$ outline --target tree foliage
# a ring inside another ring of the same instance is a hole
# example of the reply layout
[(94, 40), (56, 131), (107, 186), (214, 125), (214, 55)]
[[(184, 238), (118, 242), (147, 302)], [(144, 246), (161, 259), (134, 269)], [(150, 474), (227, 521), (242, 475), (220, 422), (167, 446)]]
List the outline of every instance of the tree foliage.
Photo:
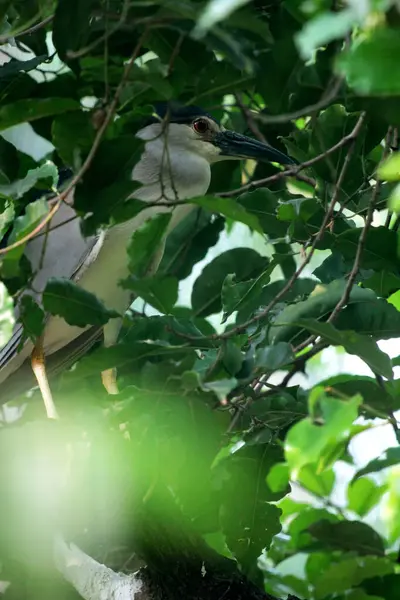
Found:
[[(274, 164), (227, 162), (215, 166), (208, 196), (193, 200), (195, 209), (170, 235), (159, 271), (151, 277), (142, 276), (158, 239), (168, 224), (168, 215), (156, 216), (135, 232), (127, 249), (131, 276), (121, 284), (143, 301), (126, 314), (118, 345), (107, 349), (98, 344), (54, 381), (54, 395), (61, 417), (60, 423), (46, 423), (38, 394), (15, 399), (11, 407), (26, 407), (14, 423), (3, 422), (0, 437), (1, 472), (0, 547), (1, 579), (10, 582), (6, 598), (74, 597), (75, 592), (50, 571), (49, 542), (55, 528), (116, 570), (132, 570), (132, 551), (151, 563), (157, 545), (165, 542), (149, 533), (148, 507), (170, 526), (168, 535), (180, 537), (164, 494), (187, 519), (188, 528), (268, 594), (284, 598), (288, 593), (309, 600), (396, 600), (399, 587), (399, 437), (395, 414), (400, 407), (395, 367), (400, 365), (377, 342), (400, 336), (400, 279), (400, 163), (398, 149), (400, 118), (400, 7), (397, 0), (330, 2), (323, 0), (185, 0), (181, 1), (77, 0), (0, 0), (0, 36), (5, 59), (0, 71), (0, 136), (1, 343), (11, 338), (11, 300), (32, 284), (32, 268), (23, 255), (24, 241), (49, 213), (48, 197), (63, 193), (62, 170), (67, 165), (76, 175), (75, 201), (85, 235), (127, 220), (144, 209), (143, 202), (129, 199), (136, 185), (129, 177), (143, 147), (134, 134), (158, 101), (176, 100), (205, 107), (227, 127), (256, 137), (293, 156), (299, 164), (287, 170)], [(42, 290), (44, 310), (78, 326), (101, 325), (119, 315), (67, 280), (54, 279)], [(351, 451), (355, 439), (379, 430), (386, 422), (394, 433), (393, 447), (357, 468)], [(326, 348), (361, 358), (369, 374), (360, 376), (349, 367), (334, 376), (325, 374), (321, 358)], [(24, 338), (37, 339), (44, 329), (45, 314), (33, 297), (25, 297), (19, 318)], [(9, 135), (8, 128), (23, 125), (53, 145), (37, 161)], [(120, 395), (109, 397), (100, 385), (100, 370), (118, 367)], [(298, 377), (320, 363), (317, 385), (309, 387)], [(344, 465), (354, 474), (347, 484), (340, 480)], [(340, 483), (344, 500), (334, 493)]]

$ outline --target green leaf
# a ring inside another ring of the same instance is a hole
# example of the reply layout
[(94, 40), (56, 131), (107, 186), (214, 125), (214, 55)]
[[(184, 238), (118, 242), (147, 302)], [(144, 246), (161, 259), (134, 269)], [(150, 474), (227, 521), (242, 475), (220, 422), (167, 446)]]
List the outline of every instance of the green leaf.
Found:
[(8, 77), (17, 73), (22, 72), (27, 72), (34, 69), (39, 65), (45, 61), (49, 57), (46, 55), (41, 55), (25, 61), (23, 59), (22, 61), (14, 59), (11, 60), (7, 63), (2, 65), (0, 69), (0, 78)]
[(214, 392), (218, 398), (220, 402), (226, 402), (228, 394), (237, 386), (237, 380), (234, 378), (227, 379), (223, 379), (212, 381), (207, 382), (202, 384), (202, 389)]
[(134, 232), (127, 250), (130, 259), (129, 268), (131, 273), (136, 276), (144, 276), (151, 266), (152, 263), (156, 258), (160, 250), (160, 245), (169, 225), (172, 215), (171, 213), (160, 213), (146, 220), (142, 226)]
[(257, 278), (237, 283), (234, 275), (230, 274), (226, 276), (222, 286), (221, 296), (222, 302), (222, 307), (224, 311), (223, 322), (234, 312), (244, 307), (250, 302), (258, 302), (262, 289), (270, 280), (270, 276), (277, 265), (273, 261), (266, 270)]
[[(158, 319), (162, 319), (161, 325), (164, 332), (167, 328), (173, 335), (176, 331), (176, 336), (175, 343), (177, 344), (182, 341), (182, 336), (191, 337), (195, 338), (193, 345), (198, 348), (199, 338), (203, 347), (208, 348), (212, 348), (215, 344), (212, 340), (208, 340), (205, 338), (201, 339), (205, 335), (210, 335), (215, 334), (215, 330), (207, 320), (199, 318), (190, 318), (191, 313), (182, 317), (177, 307), (175, 307), (174, 312), (177, 317), (158, 317)], [(155, 339), (162, 339), (161, 335), (158, 331)], [(149, 317), (146, 316), (146, 321), (149, 322)], [(148, 339), (147, 335), (141, 339)], [(187, 344), (190, 344), (189, 339)]]
[(380, 26), (375, 28), (367, 36), (361, 36), (353, 42), (349, 50), (343, 52), (337, 61), (336, 67), (338, 72), (346, 77), (348, 84), (360, 95), (388, 96), (400, 94), (400, 65), (397, 59), (400, 49), (400, 40), (397, 29)]
[(76, 152), (85, 153), (89, 151), (94, 139), (96, 131), (90, 119), (92, 113), (81, 111), (74, 111), (66, 114), (61, 114), (53, 120), (52, 127), (52, 141), (60, 157), (64, 163), (73, 166), (77, 163), (77, 159), (82, 157)]
[(394, 189), (391, 194), (388, 200), (388, 209), (398, 214), (400, 213), (400, 184), (398, 184)]
[(24, 332), (34, 343), (40, 337), (44, 330), (45, 324), (45, 314), (41, 307), (37, 303), (30, 295), (23, 295), (19, 304), (19, 321), (23, 324)]
[(257, 277), (265, 268), (267, 260), (251, 249), (247, 248), (237, 248), (227, 251), (216, 257), (212, 262), (205, 266), (202, 272), (195, 282), (193, 287), (191, 299), (192, 307), (195, 312), (196, 316), (206, 316), (221, 311), (221, 292), (223, 284), (227, 274), (231, 273), (236, 275), (236, 280), (240, 281), (253, 276)]
[(384, 556), (385, 550), (383, 540), (379, 534), (367, 524), (357, 521), (343, 521), (334, 523), (324, 520), (311, 525), (308, 529), (312, 536), (321, 541), (327, 546), (336, 550), (339, 549), (346, 552), (356, 552), (362, 556)]
[(318, 204), (314, 198), (296, 198), (291, 200), (287, 200), (277, 207), (277, 218), (282, 221), (294, 221), (297, 219), (308, 221), (311, 216), (318, 210)]
[(400, 502), (398, 491), (399, 487), (399, 480), (400, 480), (398, 468), (394, 468), (387, 474), (386, 481), (386, 494), (384, 506), (386, 507), (383, 515), (383, 519), (385, 527), (385, 532), (387, 532), (387, 540), (389, 547), (397, 543), (400, 535), (400, 525), (397, 516), (399, 512)]
[(263, 43), (273, 44), (273, 39), (269, 30), (267, 22), (260, 20), (258, 16), (251, 10), (251, 3), (250, 7), (241, 10), (237, 10), (235, 13), (231, 14), (225, 19), (224, 23), (227, 27), (235, 29), (243, 29), (258, 35), (261, 39)]
[(312, 56), (314, 51), (320, 47), (336, 39), (340, 39), (346, 36), (360, 19), (359, 11), (350, 8), (344, 9), (337, 12), (325, 12), (318, 15), (306, 23), (301, 31), (296, 37), (296, 42), (303, 60), (309, 60)]
[(293, 519), (291, 521), (288, 528), (288, 533), (290, 536), (290, 549), (300, 550), (305, 549), (313, 543), (313, 539), (309, 531), (309, 526), (324, 519), (325, 520), (331, 522), (338, 522), (338, 517), (324, 509), (320, 509), (312, 508), (306, 505), (300, 505), (300, 510), (295, 510), (294, 512), (299, 514)]
[(254, 418), (255, 422), (260, 422), (271, 427), (274, 430), (281, 428), (285, 428), (288, 424), (298, 420), (307, 413), (306, 412), (303, 400), (297, 400), (292, 394), (282, 391), (264, 398), (260, 398), (249, 407), (247, 413), (250, 418)]
[[(367, 593), (367, 592), (360, 588), (356, 588), (352, 590), (351, 589), (347, 595), (346, 593), (346, 600), (383, 600), (382, 596), (381, 595), (377, 596), (372, 596), (368, 594)], [(386, 596), (386, 587), (385, 589), (385, 596), (388, 598), (392, 596)]]
[[(43, 198), (28, 204), (25, 210), (25, 214), (16, 218), (14, 222), (13, 228), (7, 242), (8, 246), (22, 239), (32, 231), (43, 219), (48, 212), (48, 205), (46, 200)], [(18, 274), (19, 265), (18, 264), (27, 243), (25, 243), (7, 252), (3, 259), (1, 267), (3, 276), (7, 278), (14, 277)]]
[(282, 221), (277, 218), (276, 212), (278, 205), (278, 201), (282, 199), (282, 194), (277, 195), (265, 188), (260, 188), (255, 191), (243, 194), (238, 197), (237, 202), (245, 208), (247, 212), (255, 215), (263, 230), (272, 239), (282, 238), (286, 235), (288, 228), (288, 223)]
[(205, 196), (200, 198), (191, 199), (190, 202), (208, 210), (222, 214), (223, 216), (236, 222), (240, 222), (248, 226), (251, 230), (256, 231), (262, 234), (263, 230), (256, 216), (246, 211), (244, 207), (229, 198), (221, 198), (209, 196)]
[[(371, 335), (374, 339), (388, 339), (396, 337), (400, 327), (399, 296), (398, 291), (387, 300), (381, 299), (377, 299), (360, 303), (355, 303), (348, 306), (342, 310), (335, 321), (335, 326), (339, 329), (347, 330), (351, 329), (356, 331), (361, 334)], [(392, 298), (392, 303), (389, 299)]]
[(382, 456), (369, 462), (366, 466), (359, 470), (354, 477), (353, 480), (357, 480), (365, 475), (376, 472), (379, 472), (386, 468), (398, 465), (400, 462), (400, 447), (395, 447), (393, 448), (388, 448), (382, 455)]
[(359, 356), (371, 368), (373, 372), (383, 376), (389, 379), (393, 378), (393, 372), (390, 358), (387, 354), (380, 350), (376, 342), (367, 336), (361, 335), (353, 331), (339, 331), (331, 323), (322, 323), (315, 320), (308, 319), (304, 319), (297, 324), (314, 334), (320, 336), (331, 344), (336, 345), (343, 346), (347, 352)]
[(298, 480), (305, 489), (318, 496), (325, 498), (331, 494), (335, 481), (335, 474), (333, 469), (325, 470), (322, 472), (318, 472), (318, 465), (307, 464), (302, 467), (298, 475)]
[(98, 348), (90, 354), (81, 359), (73, 371), (64, 374), (63, 378), (66, 383), (71, 384), (75, 386), (77, 382), (89, 377), (92, 377), (107, 369), (115, 367), (119, 368), (129, 366), (132, 368), (138, 364), (142, 364), (151, 358), (170, 357), (175, 359), (194, 354), (194, 350), (187, 346), (171, 346), (159, 344), (151, 342), (139, 342), (130, 344), (120, 344), (105, 348), (105, 347)]
[(387, 301), (389, 305), (394, 306), (398, 313), (399, 311), (400, 313), (400, 290), (398, 290), (389, 297)]
[[(372, 269), (376, 271), (387, 270), (396, 273), (398, 269), (398, 258), (399, 236), (397, 232), (383, 227), (374, 227), (369, 230), (361, 259), (361, 267), (367, 269)], [(337, 236), (335, 242), (336, 248), (342, 253), (345, 258), (353, 261), (356, 253), (362, 228), (351, 229)]]
[(14, 219), (15, 213), (14, 207), (12, 201), (8, 197), (0, 195), (0, 202), (2, 206), (2, 211), (0, 215), (0, 240), (3, 239), (4, 234), (8, 231), (10, 225)]
[[(272, 282), (262, 288), (260, 296), (248, 297), (248, 302), (241, 307), (240, 308), (237, 317), (237, 322), (247, 321), (253, 313), (259, 310), (260, 307), (265, 308), (287, 284), (287, 279)], [(285, 302), (298, 302), (312, 293), (318, 283), (317, 281), (309, 279), (297, 279), (284, 296)], [(270, 337), (268, 341), (272, 341)]]
[(260, 348), (256, 351), (255, 362), (256, 367), (262, 371), (274, 371), (287, 365), (293, 361), (295, 357), (294, 356), (291, 345), (284, 342), (278, 342), (277, 344)]
[(34, 169), (28, 170), (27, 175), (22, 179), (15, 181), (8, 185), (0, 185), (0, 193), (4, 194), (13, 198), (18, 199), (35, 186), (40, 180), (47, 179), (51, 179), (51, 187), (56, 188), (58, 181), (58, 171), (56, 165), (49, 161), (45, 161), (47, 162)]
[(400, 181), (400, 153), (395, 153), (388, 157), (383, 163), (379, 165), (378, 170), (378, 176), (382, 179), (388, 181)]
[(15, 319), (14, 318), (14, 305), (12, 297), (9, 294), (4, 284), (0, 281), (0, 346), (3, 347), (6, 345), (11, 338)]
[(76, 51), (81, 49), (85, 44), (89, 35), (89, 30), (91, 11), (96, 4), (95, 0), (58, 0), (53, 26), (53, 40), (58, 54), (61, 60), (67, 61), (68, 57), (68, 51)]
[(235, 343), (228, 339), (224, 341), (222, 349), (222, 354), (221, 359), (224, 366), (230, 375), (235, 375), (241, 370), (243, 363), (244, 359), (244, 355), (239, 348)]
[(306, 576), (307, 581), (313, 585), (320, 576), (322, 572), (326, 570), (334, 560), (331, 553), (325, 552), (316, 552), (309, 554), (307, 560), (305, 568)]
[(332, 443), (345, 438), (352, 424), (358, 416), (358, 411), (362, 401), (361, 396), (357, 395), (345, 401), (334, 399), (322, 394), (318, 399), (323, 425), (317, 425), (310, 416), (293, 425), (287, 434), (285, 442), (285, 456), (295, 477), (297, 477), (300, 468), (307, 464), (318, 462), (323, 451)]
[(358, 393), (363, 397), (363, 403), (379, 410), (390, 412), (393, 408), (393, 399), (388, 385), (385, 393), (377, 382), (375, 378), (371, 377), (347, 374), (343, 373), (323, 380), (320, 383), (323, 387), (332, 389), (339, 392), (345, 396), (352, 396)]
[[(398, 592), (398, 588), (400, 581), (400, 576), (397, 574), (387, 574), (389, 575), (377, 576), (363, 582), (362, 587), (370, 596), (361, 598), (360, 600), (369, 600), (370, 597), (374, 600), (378, 597), (385, 600), (396, 600)], [(382, 594), (382, 590), (384, 590), (384, 595)], [(358, 600), (358, 598), (354, 599)]]
[(114, 124), (109, 137), (103, 138), (88, 170), (74, 193), (74, 206), (80, 212), (93, 214), (87, 215), (84, 222), (86, 232), (94, 234), (100, 225), (123, 222), (135, 216), (145, 208), (148, 207), (148, 203), (134, 198), (134, 192), (141, 184), (132, 180), (132, 170), (140, 158), (144, 147), (143, 141), (133, 135), (140, 127), (143, 116), (134, 111), (126, 114), (127, 123), (122, 115)]
[(0, 108), (0, 132), (15, 125), (26, 122), (30, 122), (47, 117), (79, 109), (79, 102), (68, 98), (34, 98), (18, 100), (10, 104), (3, 104)]
[(93, 294), (81, 288), (70, 280), (64, 279), (50, 278), (47, 283), (43, 295), (43, 305), (45, 310), (51, 314), (60, 316), (70, 325), (80, 327), (84, 327), (87, 325), (104, 325), (112, 318), (120, 317), (119, 313), (114, 310), (108, 310), (98, 298)]
[(394, 569), (393, 565), (389, 559), (373, 556), (360, 556), (342, 559), (330, 565), (321, 574), (315, 583), (315, 599), (322, 600), (332, 594), (343, 593), (367, 579), (392, 573)]
[(257, 559), (264, 547), (268, 548), (273, 538), (281, 529), (279, 518), (282, 511), (268, 502), (282, 497), (287, 491), (272, 492), (267, 483), (266, 478), (273, 465), (282, 458), (282, 452), (280, 448), (273, 444), (245, 446), (220, 462), (213, 470), (215, 474), (222, 483), (221, 514), (222, 527), (229, 548), (241, 565), (242, 569), (250, 575), (255, 573)]
[(218, 23), (231, 15), (237, 9), (250, 2), (250, 0), (209, 0), (199, 17), (193, 33), (194, 38), (199, 38), (205, 35), (208, 30), (212, 28)]
[[(81, 192), (80, 196), (78, 192), (79, 188), (75, 188), (75, 206), (77, 210), (82, 210), (91, 214), (85, 216), (81, 226), (84, 235), (88, 236), (96, 234), (100, 225), (110, 225), (110, 220), (113, 225), (127, 221), (133, 218), (147, 208), (146, 203), (132, 198), (132, 195), (137, 188), (137, 184), (132, 181), (118, 180), (113, 184), (91, 194), (87, 188), (85, 194)], [(84, 195), (86, 200), (90, 198), (90, 203), (95, 205), (91, 208), (87, 202), (82, 202)]]
[(348, 487), (347, 493), (348, 501), (348, 508), (362, 517), (366, 516), (378, 503), (388, 487), (385, 485), (377, 486), (371, 479), (365, 478), (358, 478)]
[[(301, 334), (293, 323), (305, 318), (326, 318), (333, 310), (342, 297), (347, 283), (343, 280), (336, 280), (326, 285), (317, 284), (307, 299), (303, 301), (298, 301), (284, 308), (278, 315), (269, 331), (269, 340), (275, 342), (281, 340), (299, 343)], [(353, 286), (350, 295), (348, 303), (359, 302), (375, 299), (375, 295), (370, 290), (361, 288), (357, 286)]]
[(122, 286), (124, 289), (128, 289), (132, 291), (146, 302), (150, 304), (157, 310), (164, 314), (170, 313), (178, 299), (178, 293), (179, 281), (174, 277), (158, 276), (160, 275), (149, 278), (137, 279), (132, 277), (123, 281)]
[(190, 212), (169, 234), (167, 238), (164, 255), (159, 267), (159, 272), (175, 275), (180, 280), (184, 279), (190, 275), (195, 264), (201, 261), (206, 255), (209, 249), (217, 243), (221, 232), (224, 228), (224, 219), (220, 217), (211, 221), (211, 216), (208, 212), (197, 209)]
[(276, 463), (272, 467), (267, 475), (267, 479), (266, 480), (269, 487), (273, 492), (278, 492), (287, 489), (289, 483), (290, 473), (287, 463)]
[(384, 270), (379, 270), (381, 271), (375, 273), (370, 277), (363, 282), (363, 286), (371, 289), (379, 296), (383, 298), (387, 298), (391, 294), (396, 291), (400, 289), (400, 277), (399, 277), (392, 273)]

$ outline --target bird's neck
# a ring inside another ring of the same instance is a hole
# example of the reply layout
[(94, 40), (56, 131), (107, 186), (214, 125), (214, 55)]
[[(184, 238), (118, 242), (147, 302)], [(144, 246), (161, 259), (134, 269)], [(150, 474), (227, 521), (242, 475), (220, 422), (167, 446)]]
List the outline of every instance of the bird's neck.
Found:
[(142, 200), (154, 202), (165, 200), (172, 203), (178, 200), (184, 200), (198, 196), (204, 195), (209, 187), (211, 176), (209, 163), (204, 158), (182, 148), (172, 142), (167, 142), (163, 134), (145, 142), (145, 148), (140, 161), (136, 164), (131, 177), (143, 185), (135, 193), (135, 197)]

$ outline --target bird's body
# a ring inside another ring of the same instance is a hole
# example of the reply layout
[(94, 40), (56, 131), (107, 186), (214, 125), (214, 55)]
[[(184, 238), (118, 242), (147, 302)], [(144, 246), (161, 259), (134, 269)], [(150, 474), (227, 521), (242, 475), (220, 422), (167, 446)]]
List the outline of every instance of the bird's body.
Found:
[[(174, 202), (188, 199), (203, 195), (207, 192), (211, 178), (211, 165), (215, 162), (229, 158), (242, 158), (240, 151), (234, 156), (224, 152), (224, 142), (231, 144), (232, 139), (226, 140), (223, 128), (201, 109), (186, 109), (183, 120), (180, 112), (174, 123), (173, 113), (169, 121), (155, 121), (142, 129), (136, 134), (146, 144), (140, 160), (133, 169), (132, 178), (142, 184), (134, 194), (136, 198), (152, 204), (130, 220), (107, 229), (90, 238), (84, 238), (81, 232), (79, 219), (69, 220), (76, 214), (72, 206), (62, 205), (51, 223), (53, 228), (47, 236), (39, 236), (29, 243), (25, 251), (34, 271), (39, 270), (32, 285), (35, 290), (43, 290), (49, 277), (64, 277), (72, 279), (82, 288), (96, 295), (107, 307), (122, 313), (129, 307), (130, 293), (117, 284), (129, 275), (127, 246), (133, 234), (150, 217), (161, 212), (172, 212), (172, 217), (165, 235), (159, 242), (157, 257), (151, 267), (152, 273), (156, 270), (162, 257), (166, 237), (193, 208), (191, 204), (174, 206)], [(49, 316), (45, 328), (43, 348), (46, 356), (50, 356), (82, 336), (86, 328), (70, 326), (61, 317)], [(33, 349), (33, 343), (26, 341), (21, 351), (17, 352), (22, 330), (21, 326), (17, 324), (13, 337), (0, 354), (0, 384), (16, 372), (29, 357)], [(292, 162), (288, 158), (266, 145), (232, 133), (236, 142), (269, 150), (277, 162)], [(104, 327), (104, 343), (111, 346), (117, 339), (120, 323), (119, 319), (113, 319)]]

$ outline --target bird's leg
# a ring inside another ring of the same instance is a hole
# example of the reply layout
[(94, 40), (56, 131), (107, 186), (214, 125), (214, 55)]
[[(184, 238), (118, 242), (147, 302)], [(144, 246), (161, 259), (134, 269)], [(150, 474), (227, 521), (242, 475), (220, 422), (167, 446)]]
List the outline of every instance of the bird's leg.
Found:
[[(104, 340), (104, 347), (108, 347), (112, 346), (116, 343), (121, 325), (121, 319), (115, 319), (105, 325), (103, 330)], [(115, 395), (119, 393), (117, 382), (117, 372), (116, 368), (110, 368), (101, 372), (101, 377), (103, 385), (109, 395)]]
[[(102, 382), (108, 394), (115, 395), (119, 393), (117, 381), (117, 372), (116, 368), (105, 369), (101, 374)], [(104, 329), (104, 347), (110, 347), (115, 343), (118, 337), (120, 326), (117, 319), (114, 319), (113, 322), (107, 324)], [(148, 277), (155, 274), (162, 259), (165, 247), (166, 239), (165, 237), (160, 243), (159, 247), (156, 251), (149, 265), (146, 270), (145, 276)]]
[(53, 399), (46, 373), (45, 364), (45, 360), (43, 344), (43, 335), (37, 339), (31, 355), (31, 366), (39, 386), (40, 391), (44, 402), (47, 417), (53, 419), (58, 419), (58, 414)]
[(116, 368), (110, 368), (102, 371), (101, 376), (103, 385), (108, 393), (111, 395), (115, 395), (119, 393), (118, 385), (116, 378)]

